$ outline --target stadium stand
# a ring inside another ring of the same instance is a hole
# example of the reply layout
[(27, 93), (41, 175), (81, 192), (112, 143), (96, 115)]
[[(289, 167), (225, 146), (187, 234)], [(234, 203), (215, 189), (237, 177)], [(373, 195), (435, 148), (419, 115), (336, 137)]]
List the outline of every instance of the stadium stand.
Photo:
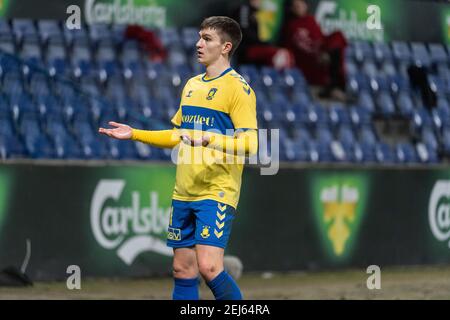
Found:
[[(120, 159), (170, 161), (170, 153), (135, 142), (115, 141), (97, 134), (96, 129), (112, 119), (145, 129), (162, 129), (170, 127), (170, 118), (176, 112), (180, 90), (189, 77), (202, 71), (195, 58), (196, 30), (191, 28), (157, 30), (162, 42), (169, 51), (167, 61), (163, 63), (152, 63), (136, 41), (124, 38), (124, 26), (92, 25), (73, 32), (63, 28), (58, 21), (17, 19), (0, 21), (0, 159), (30, 158), (35, 159)], [(450, 154), (450, 76), (448, 48), (441, 44), (409, 43), (397, 41), (390, 43), (375, 43), (356, 41), (351, 43), (346, 53), (348, 104), (316, 100), (299, 69), (279, 71), (269, 67), (258, 68), (252, 65), (234, 66), (256, 91), (259, 126), (263, 128), (280, 128), (280, 157), (282, 161), (397, 164), (437, 163), (446, 161)], [(423, 106), (419, 92), (409, 84), (407, 68), (410, 64), (426, 66), (430, 68), (429, 84), (438, 97), (437, 107)], [(408, 124), (408, 135), (401, 141), (396, 141), (380, 133), (378, 123), (389, 123), (402, 120)]]

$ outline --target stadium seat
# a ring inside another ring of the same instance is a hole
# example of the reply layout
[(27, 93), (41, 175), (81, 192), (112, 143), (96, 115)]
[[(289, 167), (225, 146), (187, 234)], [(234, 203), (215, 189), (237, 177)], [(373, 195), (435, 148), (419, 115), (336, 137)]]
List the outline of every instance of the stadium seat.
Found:
[(449, 59), (446, 51), (443, 45), (438, 43), (431, 43), (430, 45), (429, 43), (429, 48), (431, 59), (434, 62), (439, 64), (442, 63), (448, 63)]
[(411, 51), (407, 43), (402, 41), (394, 41), (391, 43), (392, 47), (393, 57), (399, 62), (409, 62), (411, 59)]
[(425, 143), (417, 143), (416, 146), (416, 150), (418, 161), (429, 164), (437, 163), (439, 159), (435, 149)]
[(395, 163), (396, 158), (394, 153), (392, 149), (388, 144), (383, 142), (380, 142), (376, 144), (375, 150), (375, 154), (378, 162), (384, 164), (391, 164)]
[(63, 37), (63, 34), (61, 30), (60, 24), (58, 20), (42, 19), (36, 21), (37, 25), (38, 32), (43, 43), (47, 43), (48, 40), (52, 38), (58, 38)]
[(163, 46), (170, 49), (173, 46), (175, 46), (181, 43), (181, 41), (180, 36), (176, 27), (165, 27), (167, 28), (163, 28), (159, 29), (159, 37)]
[(415, 164), (413, 163), (418, 163), (418, 157), (414, 147), (411, 143), (405, 142), (401, 142), (403, 143), (398, 143), (396, 146), (396, 161), (400, 163), (404, 163), (406, 164), (410, 163)]
[(16, 52), (16, 45), (14, 39), (14, 37), (10, 34), (4, 34), (0, 33), (0, 49), (2, 53), (6, 53), (12, 55), (14, 55)]
[(396, 111), (394, 102), (391, 96), (389, 91), (385, 90), (386, 91), (381, 91), (377, 94), (376, 99), (377, 110), (379, 114), (384, 117), (388, 118), (392, 117), (395, 113)]
[(429, 53), (424, 43), (418, 42), (412, 42), (411, 44), (412, 58), (413, 61), (416, 65), (421, 66), (429, 66), (431, 63), (431, 58)]
[(375, 145), (378, 140), (373, 128), (372, 127), (371, 125), (366, 125), (368, 126), (363, 126), (359, 131), (359, 138), (358, 140), (362, 143), (370, 144), (371, 145)]
[(23, 37), (28, 36), (37, 36), (37, 31), (35, 27), (34, 22), (30, 19), (18, 18), (12, 20), (12, 30), (16, 38), (20, 42), (22, 41)]
[(393, 54), (391, 49), (388, 43), (377, 41), (373, 43), (374, 53), (375, 58), (377, 62), (381, 63), (391, 61), (393, 57)]
[(358, 98), (358, 102), (357, 103), (359, 107), (367, 111), (368, 113), (373, 114), (375, 111), (375, 103), (371, 94), (368, 90), (364, 90), (360, 92), (359, 93)]
[(360, 63), (364, 62), (363, 66), (368, 60), (369, 60), (373, 59), (374, 55), (374, 51), (370, 43), (366, 41), (362, 41), (360, 40), (358, 41), (354, 41), (350, 44), (353, 46), (353, 54), (356, 61)]
[(399, 111), (400, 115), (404, 117), (409, 118), (412, 116), (414, 110), (414, 106), (413, 101), (410, 94), (406, 91), (404, 90), (399, 92), (396, 98), (396, 102), (397, 110)]
[(181, 31), (183, 44), (186, 51), (187, 52), (191, 52), (196, 50), (195, 46), (197, 42), (199, 39), (198, 29), (194, 27), (183, 27)]

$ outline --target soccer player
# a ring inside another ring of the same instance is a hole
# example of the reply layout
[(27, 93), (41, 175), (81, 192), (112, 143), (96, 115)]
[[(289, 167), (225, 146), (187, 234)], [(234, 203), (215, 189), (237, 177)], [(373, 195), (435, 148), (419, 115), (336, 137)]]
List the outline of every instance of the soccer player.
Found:
[[(149, 131), (134, 129), (127, 125), (111, 122), (112, 129), (99, 128), (99, 132), (118, 139), (130, 139), (143, 142), (157, 147), (168, 148), (179, 146), (175, 187), (173, 192), (172, 209), (169, 220), (167, 245), (174, 249), (173, 266), (174, 286), (172, 299), (198, 299), (199, 272), (217, 299), (228, 300), (242, 299), (242, 294), (236, 283), (224, 269), (224, 250), (230, 236), (231, 228), (239, 198), (243, 166), (242, 157), (256, 154), (258, 146), (257, 137), (256, 100), (254, 92), (242, 77), (230, 67), (230, 59), (243, 37), (239, 24), (231, 18), (222, 16), (213, 16), (205, 19), (200, 26), (199, 39), (196, 45), (198, 61), (206, 67), (206, 72), (190, 79), (184, 87), (179, 108), (171, 121), (174, 126), (172, 130)], [(196, 157), (200, 151), (201, 158)]]

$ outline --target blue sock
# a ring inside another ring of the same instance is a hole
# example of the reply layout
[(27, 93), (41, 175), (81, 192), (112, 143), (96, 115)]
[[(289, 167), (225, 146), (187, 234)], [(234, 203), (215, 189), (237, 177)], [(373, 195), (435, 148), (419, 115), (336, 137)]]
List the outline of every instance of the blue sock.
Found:
[(207, 284), (211, 290), (217, 300), (242, 300), (242, 295), (240, 290), (233, 278), (226, 272), (222, 271), (218, 276), (209, 282)]
[(184, 279), (174, 278), (174, 287), (173, 294), (172, 296), (173, 300), (199, 300), (199, 292), (198, 290), (199, 280), (198, 278), (188, 279)]

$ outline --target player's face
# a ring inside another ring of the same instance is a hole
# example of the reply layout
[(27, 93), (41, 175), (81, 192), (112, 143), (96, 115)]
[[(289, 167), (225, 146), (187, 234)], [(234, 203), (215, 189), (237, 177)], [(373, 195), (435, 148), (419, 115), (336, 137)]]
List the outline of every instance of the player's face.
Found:
[(223, 43), (219, 35), (215, 29), (206, 29), (200, 30), (199, 34), (200, 38), (196, 44), (197, 52), (197, 58), (200, 63), (206, 66), (210, 65), (210, 64), (219, 59), (225, 47), (226, 43)]

